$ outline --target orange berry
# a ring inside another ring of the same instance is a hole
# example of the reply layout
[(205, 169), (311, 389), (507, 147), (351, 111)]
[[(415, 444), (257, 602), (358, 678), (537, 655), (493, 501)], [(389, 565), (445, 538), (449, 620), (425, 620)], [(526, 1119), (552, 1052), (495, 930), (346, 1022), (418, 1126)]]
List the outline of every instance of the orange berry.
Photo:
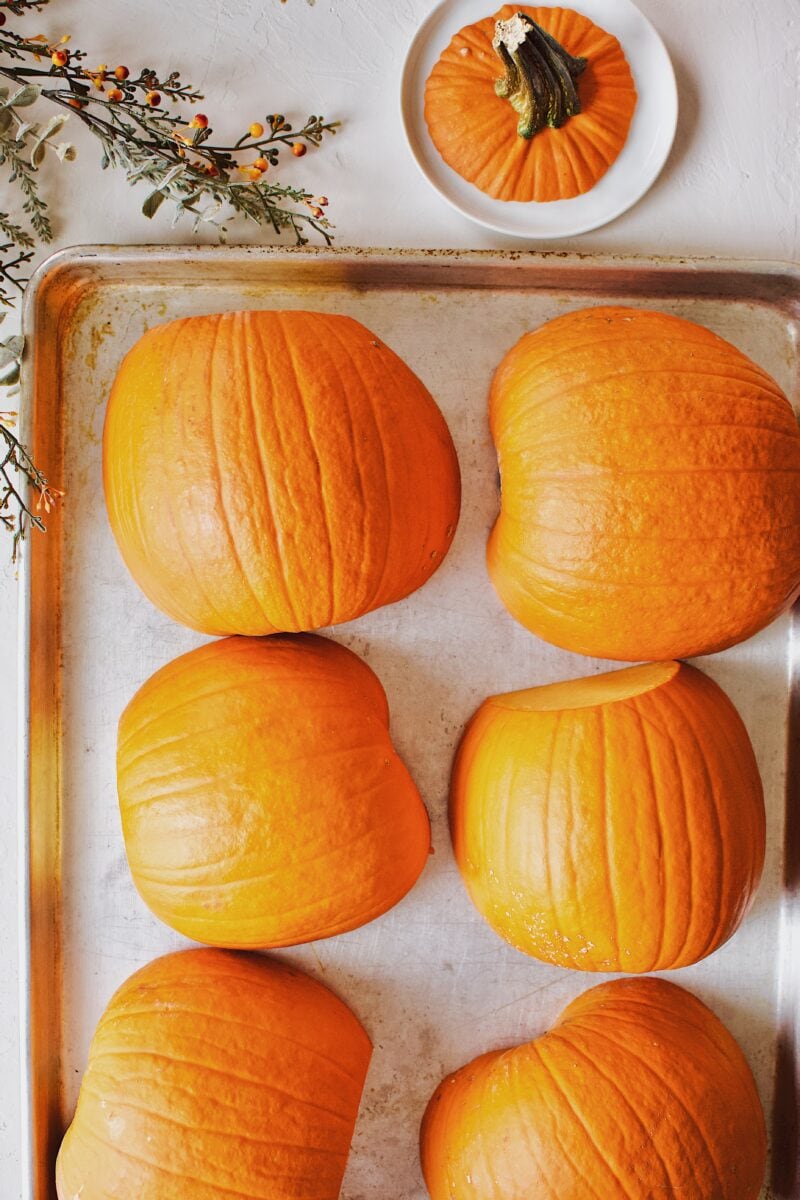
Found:
[(303, 143), (296, 143), (292, 145), (292, 151), (293, 155), (297, 157), (301, 157), (305, 155), (307, 151), (307, 146)]
[(123, 98), (123, 92), (117, 87), (109, 89), (107, 97), (110, 102), (120, 102)]
[(82, 100), (76, 97), (71, 97), (68, 101), (69, 106), (79, 110), (85, 106), (85, 101)]
[(145, 100), (147, 105), (154, 108), (159, 106), (161, 102), (161, 95), (156, 91), (150, 90), (146, 95)]
[(127, 66), (121, 65), (115, 68), (114, 74), (116, 79), (123, 82), (129, 78), (130, 72)]
[(263, 157), (260, 157), (254, 161), (253, 166), (258, 169), (262, 173), (268, 170), (270, 164), (267, 159)]
[(190, 123), (191, 127), (199, 129), (207, 129), (209, 122), (208, 118), (205, 114), (197, 113), (193, 117)]
[(328, 206), (329, 202), (328, 198), (324, 196), (317, 198), (317, 203), (322, 207)]
[(58, 49), (51, 53), (51, 61), (56, 67), (63, 68), (69, 63), (69, 55), (67, 51)]
[(263, 135), (264, 131), (264, 126), (257, 122), (255, 122), (250, 125), (248, 132), (252, 138), (257, 139)]
[(244, 165), (239, 167), (240, 172), (253, 182), (260, 179), (262, 172), (254, 165)]
[(312, 215), (316, 218), (323, 218), (324, 214), (322, 209), (318, 207), (314, 207), (311, 211), (312, 211)]

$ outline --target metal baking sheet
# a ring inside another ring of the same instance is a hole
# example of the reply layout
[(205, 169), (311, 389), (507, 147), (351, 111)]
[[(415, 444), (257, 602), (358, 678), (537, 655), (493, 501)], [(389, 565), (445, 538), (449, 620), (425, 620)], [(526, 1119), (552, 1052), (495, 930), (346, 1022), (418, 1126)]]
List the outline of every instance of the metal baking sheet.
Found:
[[(465, 721), (487, 694), (604, 669), (605, 664), (551, 648), (511, 621), (493, 592), (484, 567), (484, 544), (497, 510), (496, 465), (486, 422), (487, 387), (496, 362), (524, 331), (567, 309), (611, 300), (661, 308), (713, 327), (771, 371), (795, 402), (799, 401), (800, 270), (783, 264), (605, 259), (563, 255), (222, 248), (83, 248), (57, 254), (39, 271), (26, 302), (25, 436), (49, 474), (68, 494), (46, 537), (34, 536), (24, 566), (21, 846), (24, 1043), (28, 1144), (25, 1150), (26, 1200), (53, 1200), (53, 1156), (73, 1109), (93, 1027), (114, 988), (143, 962), (183, 944), (138, 900), (126, 866), (115, 795), (114, 752), (117, 717), (132, 693), (155, 668), (204, 640), (156, 611), (132, 583), (116, 551), (105, 517), (100, 478), (101, 431), (108, 389), (124, 351), (150, 326), (174, 317), (244, 307), (299, 307), (351, 314), (373, 329), (420, 374), (445, 412), (458, 449), (464, 486), (462, 518), (452, 551), (434, 578), (411, 598), (332, 631), (376, 670), (389, 693), (394, 739), (420, 786), (433, 820), (435, 852), (416, 888), (395, 910), (361, 930), (284, 954), (332, 986), (355, 1008), (373, 1038), (375, 1049), (342, 1195), (347, 1200), (420, 1200), (425, 1196), (417, 1156), (418, 1124), (428, 1097), (442, 1075), (486, 1049), (537, 1036), (572, 997), (601, 979), (540, 964), (507, 947), (472, 909), (453, 863), (446, 826), (447, 784), (453, 751)], [(764, 1198), (800, 1198), (797, 1162), (797, 1009), (800, 969), (798, 927), (797, 640), (788, 614), (748, 643), (700, 663), (734, 698), (754, 739), (766, 792), (769, 832), (765, 876), (755, 904), (740, 932), (709, 960), (671, 975), (707, 1001), (742, 1043), (756, 1075), (770, 1128), (771, 1160)]]

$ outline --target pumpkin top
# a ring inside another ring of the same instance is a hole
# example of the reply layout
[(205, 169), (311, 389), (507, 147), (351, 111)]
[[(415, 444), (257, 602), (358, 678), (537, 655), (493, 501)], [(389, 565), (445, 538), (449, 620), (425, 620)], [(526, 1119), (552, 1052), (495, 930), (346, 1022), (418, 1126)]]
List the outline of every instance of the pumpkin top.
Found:
[[(465, 179), (498, 200), (546, 202), (574, 197), (591, 189), (615, 161), (626, 141), (636, 102), (636, 88), (620, 42), (586, 17), (570, 9), (504, 5), (498, 12), (460, 30), (445, 49), (428, 78), (425, 90), (425, 118), (432, 140), (447, 164)], [(501, 64), (494, 44), (498, 28), (511, 29), (510, 45), (514, 45), (519, 16), (526, 24), (526, 34), (534, 23), (542, 36), (539, 66), (528, 64), (529, 81), (524, 81), (519, 47), (513, 51), (517, 62), (504, 47)], [(547, 72), (551, 84), (543, 90), (542, 75), (537, 79), (545, 52), (550, 60)], [(500, 67), (506, 66), (506, 79), (498, 81)], [(556, 83), (554, 72), (560, 61), (560, 84)]]

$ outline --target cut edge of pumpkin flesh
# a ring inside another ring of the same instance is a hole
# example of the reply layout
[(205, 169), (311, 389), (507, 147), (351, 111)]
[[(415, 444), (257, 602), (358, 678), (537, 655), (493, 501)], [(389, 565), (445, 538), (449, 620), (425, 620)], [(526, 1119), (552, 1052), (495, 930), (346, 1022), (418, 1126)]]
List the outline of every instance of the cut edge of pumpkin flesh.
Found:
[(493, 706), (522, 711), (542, 712), (561, 711), (600, 707), (636, 698), (670, 683), (681, 669), (682, 664), (676, 660), (643, 664), (584, 678), (541, 685), (491, 697), (489, 701)]

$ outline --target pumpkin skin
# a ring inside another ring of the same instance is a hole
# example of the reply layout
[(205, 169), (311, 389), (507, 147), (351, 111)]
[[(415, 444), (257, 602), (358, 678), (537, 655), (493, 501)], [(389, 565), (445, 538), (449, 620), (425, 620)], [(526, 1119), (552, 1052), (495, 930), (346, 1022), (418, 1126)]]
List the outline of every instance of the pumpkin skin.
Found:
[(734, 933), (750, 905), (761, 877), (765, 851), (765, 814), (761, 781), (749, 736), (733, 704), (715, 683), (693, 667), (674, 662), (641, 666), (489, 698), (472, 718), (459, 748), (453, 772), (450, 817), (455, 858), (473, 902), (491, 926), (517, 949), (557, 966), (594, 971), (649, 972), (687, 966), (712, 953)]
[(146, 333), (124, 358), (113, 387), (105, 421), (103, 459), (106, 502), (112, 531), (131, 574), (152, 602), (177, 621), (205, 633), (255, 635), (312, 629), (349, 620), (406, 596), (426, 582), (449, 550), (459, 515), (460, 485), (457, 458), (445, 421), (427, 389), (399, 357), (359, 323), (347, 317), (320, 313), (264, 311), (193, 317), (165, 324)]
[[(627, 138), (636, 102), (636, 89), (620, 43), (586, 17), (569, 9), (505, 5), (498, 12), (460, 30), (444, 51), (426, 82), (424, 113), (430, 136), (446, 163), (468, 181), (497, 200), (524, 202), (545, 202), (571, 198), (590, 190), (616, 160)], [(494, 83), (503, 73), (502, 65), (492, 46), (496, 20), (505, 20), (520, 12), (532, 18), (574, 56), (588, 58), (588, 65), (576, 83), (582, 109), (560, 128), (545, 128), (528, 141), (517, 133), (518, 116), (508, 101), (495, 94)]]
[(618, 307), (602, 307), (569, 313), (524, 336), (500, 363), (491, 388), (490, 419), (502, 477), (501, 511), (488, 542), (488, 569), (496, 590), (514, 618), (546, 641), (584, 655), (627, 661), (692, 657), (722, 650), (755, 634), (788, 607), (800, 588), (800, 432), (789, 402), (774, 380), (729, 343), (694, 323), (661, 313)]
[(231, 1200), (337, 1200), (371, 1053), (370, 1040), (352, 1011), (327, 988), (296, 969), (273, 960), (213, 950), (189, 950), (152, 961), (126, 981), (113, 997), (95, 1032), (73, 1122), (66, 1133), (56, 1164), (58, 1200)]
[(236, 948), (262, 948), (292, 945), (351, 930), (386, 912), (408, 892), (426, 864), (430, 850), (430, 823), (419, 793), (390, 740), (387, 700), (379, 681), (367, 665), (345, 648), (315, 635), (275, 636), (266, 639), (228, 638), (189, 652), (156, 672), (134, 696), (120, 719), (117, 762), (118, 792), (126, 850), (133, 879), (144, 901), (161, 920), (196, 942)]
[(767, 1162), (765, 1122), (752, 1074), (736, 1041), (711, 1011), (690, 993), (662, 979), (643, 978), (612, 981), (593, 988), (569, 1005), (553, 1028), (533, 1042), (482, 1056), (445, 1079), (433, 1096), (423, 1120), (421, 1140), (423, 1174), (432, 1200), (647, 1200), (659, 1196), (684, 1196), (693, 1200), (757, 1200)]

